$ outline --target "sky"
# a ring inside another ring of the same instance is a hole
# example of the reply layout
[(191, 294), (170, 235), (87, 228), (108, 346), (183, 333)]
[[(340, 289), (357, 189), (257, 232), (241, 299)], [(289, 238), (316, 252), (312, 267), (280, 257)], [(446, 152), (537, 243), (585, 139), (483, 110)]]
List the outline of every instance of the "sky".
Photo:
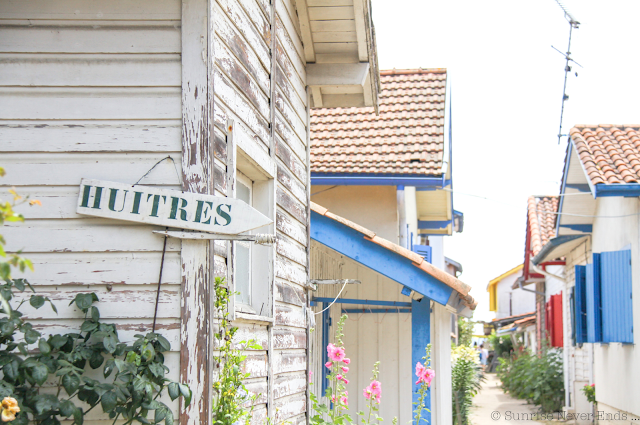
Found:
[[(454, 208), (465, 213), (464, 231), (445, 240), (445, 255), (461, 263), (464, 270), (460, 279), (473, 287), (471, 294), (480, 302), (473, 317), (477, 320), (488, 320), (494, 317), (488, 310), (487, 282), (523, 262), (526, 219), (526, 198), (532, 195), (558, 195), (567, 139), (558, 140), (565, 60), (551, 45), (564, 52), (568, 49), (569, 24), (556, 0), (517, 1), (509, 0), (372, 0), (380, 69), (427, 68), (447, 68), (451, 86), (453, 130), (453, 162)], [(572, 34), (571, 57), (583, 67), (574, 64), (567, 85), (563, 130), (564, 135), (576, 124), (640, 124), (640, 56), (638, 52), (640, 1), (567, 0), (562, 2), (575, 19), (582, 24)]]

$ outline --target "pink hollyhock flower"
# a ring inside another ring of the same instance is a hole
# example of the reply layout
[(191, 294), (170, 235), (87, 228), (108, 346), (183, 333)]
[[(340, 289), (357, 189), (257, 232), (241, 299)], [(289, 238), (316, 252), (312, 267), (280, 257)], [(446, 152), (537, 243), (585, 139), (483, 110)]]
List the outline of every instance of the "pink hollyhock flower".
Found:
[(335, 396), (332, 396), (331, 399), (332, 402), (335, 402)]
[(348, 384), (349, 384), (349, 380), (343, 377), (343, 381), (345, 385)]
[(421, 378), (424, 374), (425, 367), (419, 362), (416, 365), (415, 369), (415, 373), (418, 378)]
[(591, 387), (595, 387), (595, 384), (591, 384)]
[(333, 364), (332, 362), (327, 362), (326, 364), (325, 362), (325, 367), (330, 368), (334, 365)]
[(379, 381), (373, 380), (369, 386), (369, 387), (373, 395), (380, 395), (381, 393), (381, 384)]
[(381, 400), (381, 396), (382, 395), (378, 394), (374, 396), (375, 398), (376, 403), (380, 404)]
[(368, 386), (367, 388), (363, 389), (363, 393), (364, 397), (368, 400), (370, 399), (372, 394)]
[(309, 382), (310, 382), (312, 381), (313, 371), (309, 371)]
[(345, 357), (345, 351), (343, 347), (337, 347), (333, 344), (331, 343), (327, 345), (327, 350), (329, 358), (333, 361), (342, 361)]
[(342, 397), (341, 400), (344, 405), (348, 406), (348, 401), (347, 397)]
[(343, 378), (341, 374), (339, 374), (335, 377), (339, 380), (343, 380), (341, 379)]
[(341, 368), (343, 372), (343, 373), (347, 373), (349, 372), (349, 368), (345, 366), (341, 367)]
[(347, 365), (351, 364), (350, 363), (350, 359), (348, 358), (344, 358), (342, 361)]
[(430, 385), (431, 382), (435, 375), (435, 371), (431, 369), (425, 369), (425, 372), (423, 376), (424, 377), (424, 381), (428, 384), (426, 385)]
[(348, 396), (348, 391), (344, 391), (344, 395), (347, 396)]

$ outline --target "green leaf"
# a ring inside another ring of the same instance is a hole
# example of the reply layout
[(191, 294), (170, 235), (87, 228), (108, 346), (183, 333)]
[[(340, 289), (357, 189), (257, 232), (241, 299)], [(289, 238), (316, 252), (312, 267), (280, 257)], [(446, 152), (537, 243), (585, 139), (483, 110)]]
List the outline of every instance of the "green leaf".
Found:
[(104, 362), (104, 356), (98, 351), (94, 351), (89, 359), (89, 363), (92, 369), (96, 369), (100, 367)]
[(117, 338), (113, 335), (107, 335), (103, 340), (103, 344), (107, 352), (111, 353), (115, 352), (117, 345)]
[(154, 376), (159, 377), (163, 377), (165, 373), (165, 371), (164, 366), (159, 363), (152, 363), (149, 365), (149, 369)]
[(164, 419), (165, 419), (166, 415), (168, 409), (164, 408), (159, 408), (155, 410), (154, 417), (154, 422), (157, 423), (158, 423)]
[(97, 296), (93, 293), (88, 294), (79, 294), (71, 301), (69, 305), (75, 303), (77, 307), (86, 313), (91, 306), (94, 301), (98, 301)]
[(105, 365), (103, 372), (104, 378), (107, 378), (112, 372), (115, 366), (115, 362), (114, 359), (108, 359)]
[(65, 390), (69, 396), (72, 396), (78, 389), (80, 385), (80, 379), (77, 375), (69, 373), (62, 377), (62, 384)]
[(32, 329), (28, 329), (24, 334), (25, 340), (28, 344), (32, 344), (38, 341), (38, 340), (41, 335), (40, 333)]
[(168, 386), (168, 393), (172, 401), (176, 399), (180, 396), (180, 392), (179, 385), (177, 382), (171, 382)]
[(82, 323), (80, 330), (83, 332), (91, 332), (98, 328), (98, 323), (96, 323), (90, 320), (87, 320)]
[(178, 383), (180, 392), (184, 398), (184, 407), (188, 407), (190, 405), (192, 397), (192, 392), (187, 384)]
[(40, 339), (38, 342), (38, 346), (40, 353), (46, 355), (50, 353), (51, 352), (51, 348), (44, 338), (40, 338)]
[(58, 335), (51, 336), (49, 340), (49, 344), (55, 349), (59, 349), (64, 346), (67, 342), (68, 338), (58, 334)]
[(165, 421), (165, 425), (173, 425), (174, 423), (174, 417), (172, 411), (169, 409), (167, 409), (166, 414)]
[(36, 400), (34, 406), (37, 413), (41, 414), (47, 411), (57, 409), (59, 406), (59, 401), (55, 395), (49, 394), (41, 394), (36, 396)]
[(92, 390), (84, 389), (78, 392), (78, 396), (79, 400), (84, 401), (91, 405), (91, 406), (96, 405), (100, 398), (96, 391)]
[(92, 306), (91, 309), (91, 316), (93, 320), (97, 322), (100, 318), (100, 314), (98, 308), (94, 306)]
[(30, 298), (30, 305), (35, 308), (38, 309), (43, 306), (45, 302), (45, 298), (43, 296), (37, 295), (32, 295)]
[(164, 351), (169, 351), (171, 348), (170, 342), (163, 336), (159, 334), (157, 334), (157, 340)]
[(71, 401), (67, 400), (62, 400), (60, 403), (60, 412), (61, 416), (67, 418), (73, 415), (77, 408)]
[(83, 425), (84, 414), (81, 408), (76, 408), (73, 413), (74, 421), (75, 425)]
[(15, 279), (14, 278), (13, 283), (18, 290), (20, 291), (24, 291), (25, 289), (24, 279)]
[(111, 412), (116, 407), (117, 403), (117, 396), (115, 392), (111, 391), (103, 394), (101, 400), (101, 405), (105, 413)]
[(38, 385), (42, 385), (47, 379), (49, 374), (49, 371), (45, 364), (39, 363), (38, 364), (33, 367), (32, 366), (31, 373), (32, 377), (33, 377)]

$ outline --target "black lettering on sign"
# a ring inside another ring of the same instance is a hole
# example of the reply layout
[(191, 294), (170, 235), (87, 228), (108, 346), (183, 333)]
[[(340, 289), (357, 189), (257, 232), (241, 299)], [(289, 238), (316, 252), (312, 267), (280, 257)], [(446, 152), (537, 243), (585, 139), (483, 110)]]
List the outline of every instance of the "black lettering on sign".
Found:
[[(231, 220), (230, 212), (231, 208), (231, 205), (227, 204), (221, 204), (217, 206), (216, 211), (219, 216), (227, 222), (223, 224), (219, 223), (218, 222), (217, 218), (215, 219), (214, 224), (219, 225), (226, 226), (230, 224)], [(224, 206), (228, 207), (228, 211), (223, 211), (222, 208)]]
[(134, 198), (133, 207), (131, 213), (134, 214), (139, 214), (139, 209), (140, 205), (141, 197), (143, 193), (141, 192), (134, 192)]
[(111, 188), (110, 190), (109, 207), (108, 205), (109, 210), (116, 212), (122, 212), (124, 209), (128, 190), (124, 190), (124, 194), (122, 203), (122, 207), (118, 210), (115, 209), (115, 204), (117, 196), (118, 190), (120, 189), (115, 189)]
[[(169, 219), (176, 219), (177, 213), (180, 209), (180, 219), (183, 221), (187, 221), (187, 212), (185, 209), (187, 205), (187, 200), (181, 198), (175, 197), (171, 197), (172, 201), (171, 211), (170, 214)], [(179, 201), (182, 201), (180, 207), (178, 207)]]
[(149, 215), (152, 217), (158, 217), (159, 201), (160, 197), (162, 197), (165, 204), (166, 204), (166, 196), (156, 195), (149, 194), (147, 197), (147, 203), (151, 197), (153, 197), (153, 201), (151, 214)]
[(204, 221), (202, 221), (202, 224), (210, 224), (211, 218), (209, 215), (213, 208), (213, 202), (198, 200), (196, 210), (194, 221), (200, 224), (201, 220), (207, 219)]
[(96, 187), (96, 189), (94, 197), (94, 203), (92, 207), (94, 209), (100, 209), (101, 198), (103, 187)]

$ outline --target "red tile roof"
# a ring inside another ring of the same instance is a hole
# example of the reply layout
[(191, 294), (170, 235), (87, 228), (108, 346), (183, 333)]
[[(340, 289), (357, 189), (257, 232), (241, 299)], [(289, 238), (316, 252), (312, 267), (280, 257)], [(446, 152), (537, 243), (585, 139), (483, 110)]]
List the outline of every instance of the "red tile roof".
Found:
[(533, 256), (537, 255), (547, 242), (555, 236), (555, 227), (559, 201), (559, 197), (532, 197), (528, 197), (528, 221), (531, 234), (530, 246)]
[(600, 125), (577, 125), (571, 129), (570, 134), (579, 157), (592, 184), (640, 183), (640, 125), (622, 125), (602, 124)]
[(333, 213), (327, 209), (311, 201), (310, 205), (312, 211), (332, 219), (361, 233), (366, 240), (381, 246), (412, 261), (414, 266), (420, 268), (423, 272), (428, 274), (455, 290), (464, 304), (473, 311), (477, 305), (477, 303), (470, 294), (471, 287), (444, 271), (437, 268), (426, 261), (418, 254), (378, 236), (374, 232)]
[(376, 116), (373, 108), (329, 108), (313, 109), (311, 113), (311, 171), (324, 173), (383, 173), (436, 176), (441, 175), (444, 149), (444, 125), (446, 80), (446, 69), (381, 70), (380, 116)]

